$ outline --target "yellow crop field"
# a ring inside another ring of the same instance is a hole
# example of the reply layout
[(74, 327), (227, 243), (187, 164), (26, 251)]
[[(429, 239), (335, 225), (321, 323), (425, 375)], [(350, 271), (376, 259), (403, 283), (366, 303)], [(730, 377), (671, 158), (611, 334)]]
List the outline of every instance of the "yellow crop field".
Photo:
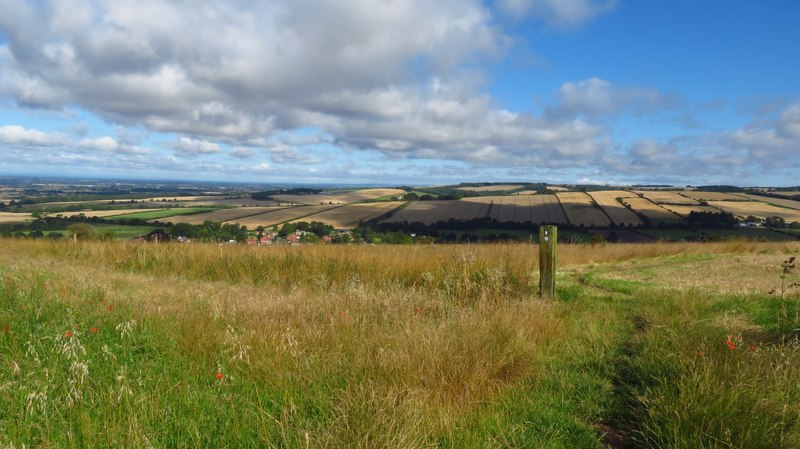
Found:
[(642, 225), (642, 220), (633, 212), (624, 206), (617, 198), (625, 198), (636, 197), (635, 193), (628, 191), (614, 190), (612, 191), (603, 191), (589, 192), (589, 194), (594, 200), (604, 211), (610, 218), (612, 222), (618, 225), (623, 226), (631, 225), (638, 226)]
[(570, 189), (565, 187), (548, 185), (545, 187), (549, 190), (556, 192), (564, 192), (572, 190)]
[(687, 191), (680, 193), (689, 198), (699, 201), (746, 201), (749, 199), (743, 194), (739, 194), (720, 192)]
[(198, 202), (198, 205), (204, 205), (208, 204), (210, 205), (231, 206), (250, 207), (254, 206), (259, 207), (269, 207), (278, 205), (277, 201), (268, 200), (264, 201), (260, 200), (255, 200), (249, 197), (243, 197), (239, 198), (218, 199)]
[(336, 208), (342, 206), (322, 205), (314, 206), (300, 206), (280, 208), (275, 208), (271, 211), (238, 219), (235, 222), (250, 229), (256, 228), (259, 226), (270, 226), (286, 222), (297, 221), (311, 221), (304, 218), (321, 212), (330, 209)]
[(355, 204), (351, 204), (326, 210), (316, 214), (305, 217), (295, 221), (303, 221), (310, 222), (314, 221), (328, 224), (338, 228), (354, 228), (361, 222), (371, 220), (389, 212), (399, 207), (405, 203), (401, 201), (396, 202), (384, 202)]
[(668, 210), (684, 217), (688, 217), (691, 212), (706, 212), (719, 213), (720, 210), (711, 206), (693, 205), (679, 205), (670, 204), (661, 206)]
[(534, 190), (524, 190), (522, 191), (512, 193), (515, 195), (532, 195), (540, 193)]
[(755, 195), (746, 195), (750, 200), (760, 201), (768, 203), (779, 206), (786, 207), (793, 209), (800, 210), (800, 201), (798, 201), (787, 199), (782, 199), (770, 197)]
[(546, 195), (522, 195), (466, 198), (460, 201), (490, 204), (490, 218), (503, 222), (529, 222), (537, 224), (544, 223), (562, 224), (567, 222), (567, 218), (556, 196)]
[(603, 227), (611, 225), (610, 219), (600, 208), (596, 207), (589, 195), (583, 192), (559, 192), (556, 195), (564, 210), (570, 223), (574, 225), (593, 226), (599, 226)]
[(772, 191), (769, 193), (776, 195), (778, 195), (788, 197), (793, 197), (800, 196), (800, 191)]
[(286, 207), (239, 207), (241, 208), (222, 209), (200, 214), (186, 215), (176, 216), (169, 219), (174, 223), (186, 223), (194, 225), (200, 225), (206, 221), (223, 222), (229, 222), (236, 223), (239, 219), (272, 211), (283, 209)]
[(735, 202), (727, 201), (708, 202), (708, 204), (730, 213), (740, 218), (745, 218), (752, 215), (752, 216), (763, 219), (769, 217), (782, 217), (788, 222), (800, 222), (800, 210), (785, 208), (776, 206), (762, 202), (754, 201), (739, 201)]
[(276, 195), (272, 197), (279, 202), (314, 205), (317, 204), (340, 204), (353, 203), (361, 201), (395, 195), (400, 196), (404, 195), (405, 191), (400, 189), (380, 188), (364, 189), (346, 192), (336, 192), (305, 195)]
[(472, 191), (479, 192), (496, 192), (512, 190), (518, 189), (524, 187), (523, 185), (513, 184), (507, 184), (505, 185), (494, 185), (475, 187), (459, 187), (458, 190)]
[(674, 213), (656, 204), (645, 198), (624, 198), (623, 200), (626, 204), (630, 205), (633, 210), (647, 217), (653, 222), (664, 221), (676, 221), (681, 219), (681, 217)]
[(33, 221), (33, 217), (28, 213), (14, 213), (0, 212), (0, 224), (17, 223), (22, 223), (26, 222)]
[(678, 192), (674, 191), (646, 190), (635, 191), (651, 201), (657, 204), (694, 205), (699, 204), (697, 200), (685, 196)]

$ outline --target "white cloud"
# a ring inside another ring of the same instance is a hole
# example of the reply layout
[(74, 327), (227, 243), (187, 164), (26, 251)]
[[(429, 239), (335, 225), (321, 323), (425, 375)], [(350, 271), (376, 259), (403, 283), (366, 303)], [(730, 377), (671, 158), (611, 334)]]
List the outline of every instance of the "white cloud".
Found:
[(29, 129), (19, 125), (5, 125), (0, 127), (0, 143), (13, 146), (34, 146), (41, 147), (63, 145), (69, 141), (66, 137), (57, 133), (48, 133), (33, 129)]
[(608, 81), (594, 77), (576, 82), (567, 82), (561, 85), (558, 92), (559, 104), (547, 112), (556, 116), (561, 115), (610, 116), (628, 110), (636, 114), (672, 109), (677, 106), (679, 100), (672, 96), (665, 96), (654, 89), (638, 88), (617, 88)]
[(232, 148), (231, 155), (236, 158), (245, 159), (253, 157), (255, 153), (251, 148), (239, 146)]
[(181, 136), (174, 146), (175, 150), (185, 154), (212, 154), (220, 152), (220, 147), (218, 144), (204, 140)]

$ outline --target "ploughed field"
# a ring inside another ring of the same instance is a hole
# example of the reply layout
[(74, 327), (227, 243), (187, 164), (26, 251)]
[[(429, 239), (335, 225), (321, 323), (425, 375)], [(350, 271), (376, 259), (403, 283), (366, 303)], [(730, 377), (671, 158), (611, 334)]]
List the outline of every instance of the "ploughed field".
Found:
[(537, 246), (524, 244), (395, 246), (329, 245), (267, 247), (30, 240), (7, 239), (0, 244), (0, 447), (251, 447), (402, 448), (547, 447), (596, 448), (800, 447), (800, 344), (800, 301), (798, 288), (779, 289), (800, 281), (798, 271), (780, 265), (800, 253), (798, 243), (754, 243), (603, 245), (560, 245), (556, 299), (538, 299)]

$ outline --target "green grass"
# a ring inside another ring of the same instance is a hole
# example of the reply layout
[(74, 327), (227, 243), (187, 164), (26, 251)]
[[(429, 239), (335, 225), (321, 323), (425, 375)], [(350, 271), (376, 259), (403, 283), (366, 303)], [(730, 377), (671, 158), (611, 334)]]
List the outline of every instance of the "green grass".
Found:
[(681, 229), (637, 229), (636, 232), (658, 239), (668, 241), (680, 241), (693, 239), (698, 237), (697, 232)]
[[(746, 269), (732, 281), (729, 273), (747, 261), (764, 266), (777, 283), (781, 261), (800, 247), (768, 244), (562, 246), (557, 301), (537, 300), (534, 252), (531, 245), (370, 246), (274, 248), (3, 240), (0, 265), (0, 447), (222, 447), (587, 448), (620, 447), (688, 448), (791, 448), (800, 445), (800, 345), (787, 337), (799, 323), (793, 314), (800, 304), (797, 291), (790, 292), (787, 303), (791, 319), (781, 325), (779, 300), (751, 282), (766, 275)], [(704, 269), (714, 289), (678, 288), (674, 280)], [(596, 255), (613, 262), (585, 262)]]
[(106, 219), (115, 220), (132, 220), (136, 219), (141, 220), (152, 220), (170, 217), (180, 215), (184, 215), (197, 214), (211, 211), (215, 208), (205, 207), (188, 207), (184, 208), (177, 208), (153, 211), (124, 214), (106, 217)]
[[(113, 233), (115, 239), (120, 240), (127, 240), (145, 235), (158, 228), (151, 226), (134, 226), (98, 223), (92, 223), (91, 225), (97, 233), (109, 232)], [(69, 230), (65, 229), (60, 229), (58, 230), (53, 230), (43, 231), (46, 237), (47, 236), (54, 233), (59, 233), (68, 238), (71, 234)], [(28, 230), (26, 234), (31, 233)]]
[(782, 241), (793, 240), (791, 236), (765, 228), (740, 228), (736, 229), (729, 229), (702, 231), (711, 236), (722, 239), (744, 239), (770, 241)]

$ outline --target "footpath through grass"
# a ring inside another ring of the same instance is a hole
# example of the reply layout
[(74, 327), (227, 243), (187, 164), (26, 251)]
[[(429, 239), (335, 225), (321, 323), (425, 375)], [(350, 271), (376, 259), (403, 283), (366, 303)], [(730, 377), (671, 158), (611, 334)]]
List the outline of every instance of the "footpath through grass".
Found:
[(106, 243), (34, 242), (4, 240), (0, 262), (0, 447), (313, 447), (460, 448), (491, 447), (578, 448), (627, 447), (680, 448), (788, 448), (800, 446), (800, 350), (794, 338), (798, 294), (791, 290), (784, 302), (767, 292), (779, 284), (780, 262), (800, 250), (797, 245), (611, 246), (563, 247), (558, 301), (543, 302), (535, 298), (534, 247), (523, 245), (419, 247), (359, 247), (251, 248)]

